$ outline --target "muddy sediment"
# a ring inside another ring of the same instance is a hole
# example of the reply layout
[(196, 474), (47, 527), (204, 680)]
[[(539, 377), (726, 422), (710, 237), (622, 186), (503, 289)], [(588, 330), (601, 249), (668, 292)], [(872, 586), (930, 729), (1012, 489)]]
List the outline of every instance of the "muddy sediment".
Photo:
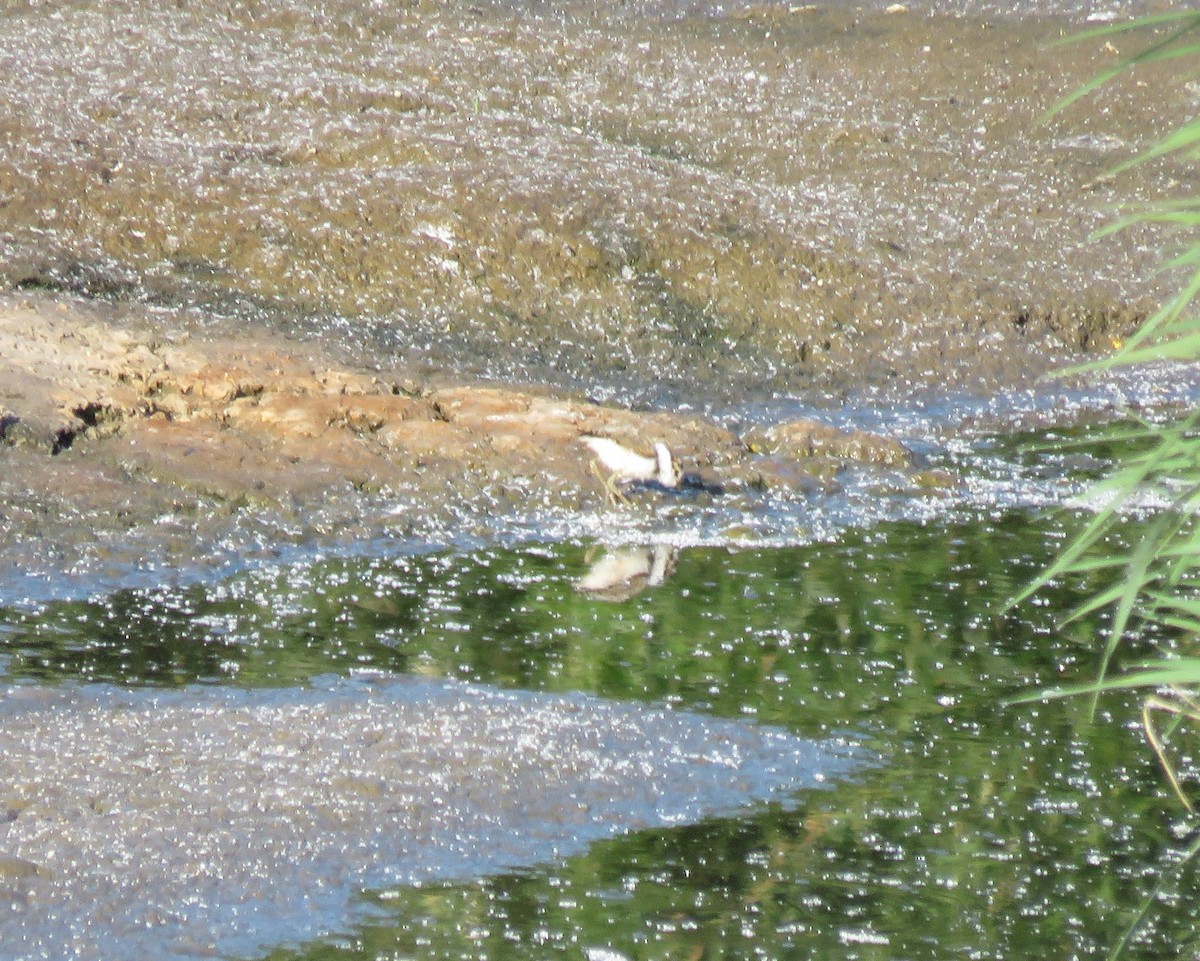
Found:
[(1043, 123), (1053, 101), (1121, 56), (1111, 39), (1047, 48), (1082, 22), (1077, 14), (1018, 19), (979, 9), (748, 5), (721, 12), (650, 3), (618, 8), (497, 4), (324, 5), (319, 16), (301, 3), (15, 5), (0, 23), (0, 277), (11, 289), (0, 304), (0, 447), (5, 561), (16, 570), (50, 556), (66, 571), (80, 550), (121, 553), (123, 541), (187, 558), (220, 527), (271, 513), (273, 537), (353, 537), (401, 503), (408, 517), (603, 506), (607, 493), (578, 437), (601, 432), (642, 451), (663, 440), (705, 490), (829, 491), (846, 463), (875, 465), (914, 485), (948, 486), (894, 439), (812, 423), (760, 425), (756, 433), (694, 414), (707, 400), (808, 392), (826, 398), (874, 390), (882, 405), (929, 386), (989, 391), (1113, 346), (1162, 299), (1168, 279), (1153, 273), (1164, 237), (1142, 229), (1091, 242), (1117, 206), (1186, 191), (1192, 171), (1168, 164), (1105, 173), (1147, 146), (1195, 96), (1155, 67)]
[(721, 16), (663, 17), (675, 8), (551, 10), (501, 4), (324, 5), (318, 15), (301, 3), (73, 5), (52, 12), (38, 5), (5, 19), (0, 225), (4, 279), (15, 285), (258, 311), (387, 358), (418, 352), (491, 376), (622, 379), (809, 387), (924, 382), (999, 384), (1120, 338), (1160, 297), (1155, 239), (1134, 231), (1095, 245), (1089, 239), (1120, 203), (1164, 197), (1190, 181), (1190, 171), (1167, 164), (1104, 176), (1186, 112), (1192, 94), (1162, 73), (1145, 72), (1093, 102), (1041, 123), (1055, 99), (1116, 61), (1120, 50), (1105, 39), (1047, 49), (1081, 21), (812, 6), (746, 6)]

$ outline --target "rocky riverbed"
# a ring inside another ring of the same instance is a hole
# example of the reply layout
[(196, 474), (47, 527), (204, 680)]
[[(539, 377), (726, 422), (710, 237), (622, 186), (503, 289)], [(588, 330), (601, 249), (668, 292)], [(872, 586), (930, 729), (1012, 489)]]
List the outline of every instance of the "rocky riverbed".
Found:
[(748, 430), (741, 436), (704, 417), (675, 411), (640, 412), (595, 402), (560, 390), (457, 384), (447, 377), (417, 379), (403, 370), (365, 369), (330, 363), (316, 352), (264, 330), (216, 339), (153, 325), (153, 314), (43, 297), (11, 296), (0, 302), (0, 383), (4, 383), (0, 424), (6, 470), (0, 483), (6, 507), (1, 539), (7, 572), (44, 566), (49, 555), (63, 571), (107, 541), (137, 540), (140, 549), (162, 551), (170, 544), (189, 562), (210, 548), (217, 533), (259, 514), (293, 526), (300, 539), (328, 536), (331, 528), (372, 518), (399, 501), (425, 522), (465, 510), (518, 513), (540, 507), (579, 512), (603, 509), (612, 497), (605, 472), (582, 441), (586, 435), (604, 435), (638, 451), (665, 442), (692, 484), (683, 491), (648, 492), (641, 498), (711, 498), (773, 489), (786, 495), (836, 489), (838, 472), (848, 464), (879, 468), (899, 490), (952, 487), (952, 475), (923, 468), (921, 460), (896, 439), (801, 418)]
[[(1195, 193), (1193, 167), (1166, 161), (1112, 172), (1194, 111), (1197, 90), (1159, 63), (1049, 118), (1053, 103), (1142, 44), (1121, 34), (1056, 46), (1064, 36), (1162, 4), (937, 0), (927, 4), (799, 4), (458, 2), (0, 0), (0, 637), (13, 686), (0, 693), (0, 940), (13, 957), (256, 955), (307, 937), (328, 938), (384, 910), (362, 893), (557, 861), (608, 834), (704, 818), (772, 798), (804, 799), (849, 768), (839, 735), (876, 734), (902, 788), (846, 792), (758, 860), (779, 877), (733, 895), (707, 840), (697, 860), (634, 861), (655, 881), (695, 873), (744, 908), (738, 951), (763, 913), (787, 954), (812, 928), (843, 947), (872, 942), (879, 891), (913, 894), (966, 931), (961, 950), (1005, 953), (1004, 917), (1041, 918), (1047, 850), (1091, 851), (1095, 825), (1128, 815), (1128, 762), (1094, 776), (1116, 808), (1061, 845), (1029, 843), (1045, 825), (1041, 777), (1084, 754), (996, 711), (991, 684), (1044, 683), (1046, 629), (1011, 625), (993, 612), (1060, 537), (1003, 510), (1065, 501), (1104, 460), (1085, 451), (1029, 456), (1008, 435), (1196, 401), (1200, 378), (1192, 367), (1132, 373), (1103, 384), (1045, 386), (1042, 374), (1110, 351), (1172, 291), (1172, 275), (1154, 272), (1172, 238), (1146, 226), (1093, 240), (1128, 205)], [(582, 438), (602, 434), (645, 454), (664, 443), (692, 484), (613, 497)], [(949, 837), (978, 839), (1010, 877), (943, 866)], [(616, 944), (611, 923), (645, 898), (618, 887), (587, 944)], [(568, 541), (496, 562), (437, 547)], [(899, 953), (960, 943), (905, 906), (915, 932)], [(534, 692), (539, 683), (616, 698), (665, 698), (685, 711)], [(1055, 670), (1080, 662), (1091, 641), (1055, 633)], [(444, 931), (478, 954), (482, 928), (449, 911)], [(712, 893), (702, 885), (692, 909), (646, 910), (683, 932)], [(1065, 891), (1099, 883), (1092, 858), (1077, 877), (1055, 861)], [(861, 842), (870, 868), (858, 877), (838, 858)], [(1110, 858), (1155, 878), (1160, 869), (1123, 849)], [(787, 884), (830, 876), (830, 901)], [(1121, 924), (1107, 884), (1090, 912)], [(984, 877), (977, 904), (945, 900)], [(449, 676), (507, 684), (511, 692), (444, 682)], [(733, 569), (725, 546), (757, 546)], [(920, 873), (879, 880), (886, 864)]]
[[(979, 4), (922, 8), (764, 5), (717, 8), (427, 4), (380, 8), (326, 3), (320, 15), (284, 2), (240, 5), (14, 5), (2, 22), (4, 151), (0, 159), (0, 275), (11, 288), (0, 304), (0, 423), (5, 511), (0, 540), (10, 572), (160, 557), (166, 566), (206, 561), (223, 537), (310, 542), (353, 538), (394, 516), (461, 519), (544, 506), (590, 510), (605, 497), (579, 436), (602, 432), (645, 451), (661, 440), (709, 485), (801, 493), (835, 487), (840, 469), (863, 462), (887, 469), (889, 490), (952, 487), (888, 434), (767, 415), (750, 429), (727, 412), (750, 401), (800, 397), (835, 411), (846, 399), (880, 409), (947, 388), (982, 395), (1021, 384), (1054, 367), (1111, 349), (1170, 289), (1154, 268), (1166, 238), (1143, 229), (1092, 242), (1118, 206), (1187, 191), (1193, 172), (1167, 163), (1105, 173), (1149, 144), (1193, 102), (1194, 90), (1151, 69), (1046, 121), (1053, 101), (1122, 55), (1114, 38), (1049, 46), (1089, 20), (1075, 7), (1017, 18)], [(269, 530), (243, 536), (269, 513)]]

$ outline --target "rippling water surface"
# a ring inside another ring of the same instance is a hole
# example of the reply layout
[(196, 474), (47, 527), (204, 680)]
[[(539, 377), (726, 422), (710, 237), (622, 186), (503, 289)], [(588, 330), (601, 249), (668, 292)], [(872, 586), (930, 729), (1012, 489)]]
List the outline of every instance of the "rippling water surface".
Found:
[[(797, 5), (641, 0), (609, 7), (503, 0), (483, 4), (205, 3), (6, 3), (0, 25), (5, 138), (0, 273), (9, 285), (129, 300), (189, 336), (242, 335), (246, 316), (307, 336), (356, 368), (393, 362), (419, 374), (550, 383), (628, 406), (697, 410), (735, 429), (805, 415), (902, 439), (945, 484), (847, 468), (828, 487), (743, 490), (705, 500), (650, 496), (596, 515), (524, 504), (518, 514), (468, 500), (431, 521), (426, 505), (363, 499), (329, 514), (233, 509), (205, 518), (173, 511), (124, 536), (39, 516), (0, 564), (0, 961), (225, 957), (271, 959), (912, 959), (1177, 958), (1197, 953), (1195, 837), (1145, 740), (1139, 695), (1017, 704), (1016, 695), (1095, 676), (1103, 622), (1057, 620), (1103, 581), (1058, 582), (1030, 605), (1004, 607), (1068, 537), (1086, 480), (1105, 467), (1106, 446), (1031, 453), (1023, 442), (1120, 411), (1195, 406), (1197, 371), (1164, 367), (1087, 388), (989, 389), (1118, 341), (1158, 286), (1156, 242), (1126, 230), (1104, 247), (1084, 243), (1122, 199), (1153, 200), (1187, 183), (1191, 168), (1134, 168), (1128, 195), (1095, 178), (1191, 103), (1190, 94), (1129, 95), (1087, 131), (1035, 122), (1057, 97), (1096, 72), (1092, 54), (1045, 53), (1058, 29), (1008, 19), (1056, 13), (1083, 27), (1156, 7), (1141, 0), (928, 0), (903, 17)], [(1170, 753), (1194, 793), (1194, 749)], [(1171, 640), (1147, 638), (1134, 660)]]
[[(1007, 699), (1041, 685), (1090, 677), (1097, 659), (1096, 624), (1085, 620), (1059, 630), (1050, 611), (1067, 610), (1086, 584), (1058, 584), (1044, 604), (1002, 613), (1000, 605), (1048, 560), (1071, 518), (964, 510), (933, 523), (894, 521), (804, 546), (733, 549), (563, 543), (305, 562), (174, 589), (142, 589), (6, 613), (0, 626), (5, 678), (23, 697), (46, 686), (41, 724), (52, 733), (56, 698), (101, 702), (121, 686), (141, 713), (212, 710), (214, 685), (230, 705), (270, 704), (291, 712), (278, 744), (314, 737), (341, 721), (319, 706), (324, 694), (397, 676), (479, 683), (481, 718), (509, 691), (508, 720), (542, 708), (547, 695), (600, 697), (578, 721), (582, 737), (605, 738), (611, 710), (641, 717), (646, 746), (676, 726), (681, 754), (705, 754), (690, 738), (709, 738), (713, 758), (765, 756), (781, 775), (768, 785), (745, 773), (714, 781), (742, 799), (681, 803), (682, 821), (657, 824), (632, 815), (628, 796), (683, 800), (695, 783), (673, 781), (660, 760), (648, 755), (609, 787), (597, 787), (575, 755), (532, 727), (547, 763), (573, 756), (576, 770), (555, 772), (564, 796), (606, 800), (549, 846), (519, 842), (544, 830), (546, 805), (497, 802), (491, 832), (476, 832), (477, 846), (437, 844), (419, 831), (398, 841), (380, 813), (358, 807), (363, 856), (406, 859), (406, 879), (388, 884), (386, 871), (356, 875), (321, 846), (333, 823), (298, 817), (287, 830), (302, 864), (317, 851), (342, 870), (314, 941), (307, 925), (258, 931), (270, 958), (530, 958), (1101, 957), (1128, 935), (1132, 958), (1174, 958), (1195, 934), (1196, 868), (1179, 862), (1187, 830), (1145, 742), (1135, 697), (1105, 699), (1093, 720), (1085, 701), (1013, 705)], [(483, 767), (523, 756), (510, 742), (490, 751), (468, 737), (454, 765), (432, 749), (422, 769), (436, 782), (476, 756)], [(138, 859), (157, 860), (194, 815), (163, 806), (143, 810), (159, 830), (143, 835)], [(857, 760), (816, 784), (796, 751), (832, 758), (851, 743)], [(280, 865), (255, 881), (254, 896), (276, 902), (300, 880)], [(9, 777), (3, 795), (11, 826), (21, 824), (31, 793)], [(539, 799), (546, 788), (514, 761), (505, 790)], [(7, 913), (40, 910), (14, 868)], [(328, 773), (290, 786), (301, 809), (305, 791), (328, 788)], [(130, 798), (104, 794), (115, 808), (140, 805), (134, 757)], [(353, 778), (370, 779), (370, 766), (347, 746)], [(394, 709), (420, 712), (421, 695)], [(213, 880), (211, 898), (225, 897), (224, 881)]]

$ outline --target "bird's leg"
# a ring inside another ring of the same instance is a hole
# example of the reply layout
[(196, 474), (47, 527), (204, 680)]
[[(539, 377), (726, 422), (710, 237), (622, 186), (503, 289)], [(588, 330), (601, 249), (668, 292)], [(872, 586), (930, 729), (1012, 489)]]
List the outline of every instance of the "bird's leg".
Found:
[(591, 468), (596, 477), (600, 480), (606, 493), (606, 499), (609, 504), (616, 505), (621, 503), (628, 504), (630, 499), (620, 491), (615, 481), (615, 475), (606, 475), (602, 470), (597, 459), (592, 459)]

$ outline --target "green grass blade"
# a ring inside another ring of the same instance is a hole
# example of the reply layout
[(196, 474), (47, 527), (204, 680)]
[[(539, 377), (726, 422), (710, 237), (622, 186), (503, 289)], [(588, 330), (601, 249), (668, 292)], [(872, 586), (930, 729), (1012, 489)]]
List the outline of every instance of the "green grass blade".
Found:
[[(1173, 153), (1186, 151), (1200, 143), (1200, 122), (1194, 121), (1179, 128), (1149, 149), (1133, 158), (1118, 165), (1108, 172), (1108, 176), (1113, 176), (1145, 162)], [(1200, 53), (1200, 44), (1172, 52), (1181, 56), (1195, 56)]]
[[(1200, 18), (1193, 13), (1191, 17), (1175, 18), (1184, 20), (1184, 25), (1138, 53), (1103, 71), (1052, 106), (1042, 120), (1047, 120), (1088, 94), (1109, 83), (1116, 77), (1138, 65), (1160, 59), (1171, 50), (1177, 41), (1196, 29), (1200, 23)], [(1088, 33), (1084, 32), (1066, 39), (1062, 42), (1082, 41), (1089, 38)], [(1099, 30), (1090, 35), (1095, 38), (1105, 34)], [(1142, 26), (1151, 26), (1148, 20)]]
[[(1113, 947), (1108, 956), (1108, 961), (1113, 961), (1122, 956), (1135, 934), (1141, 929), (1153, 905), (1157, 903), (1173, 874), (1177, 874), (1200, 853), (1200, 837), (1197, 837), (1183, 854), (1168, 871), (1162, 872), (1156, 883), (1143, 899), (1133, 918), (1120, 939)], [(1180, 957), (1186, 956), (1181, 953)]]
[(1060, 46), (1137, 31), (1141, 31), (1169, 23), (1176, 23), (1182, 20), (1193, 22), (1193, 28), (1200, 27), (1200, 12), (1192, 10), (1185, 10), (1154, 14), (1119, 23), (1111, 23), (1089, 28), (1054, 41), (1052, 46)]
[(1085, 695), (1099, 695), (1114, 691), (1144, 688), (1182, 687), (1200, 684), (1200, 658), (1182, 658), (1169, 661), (1149, 662), (1140, 670), (1083, 684), (1049, 688), (1011, 698), (1005, 703), (1020, 704)]

